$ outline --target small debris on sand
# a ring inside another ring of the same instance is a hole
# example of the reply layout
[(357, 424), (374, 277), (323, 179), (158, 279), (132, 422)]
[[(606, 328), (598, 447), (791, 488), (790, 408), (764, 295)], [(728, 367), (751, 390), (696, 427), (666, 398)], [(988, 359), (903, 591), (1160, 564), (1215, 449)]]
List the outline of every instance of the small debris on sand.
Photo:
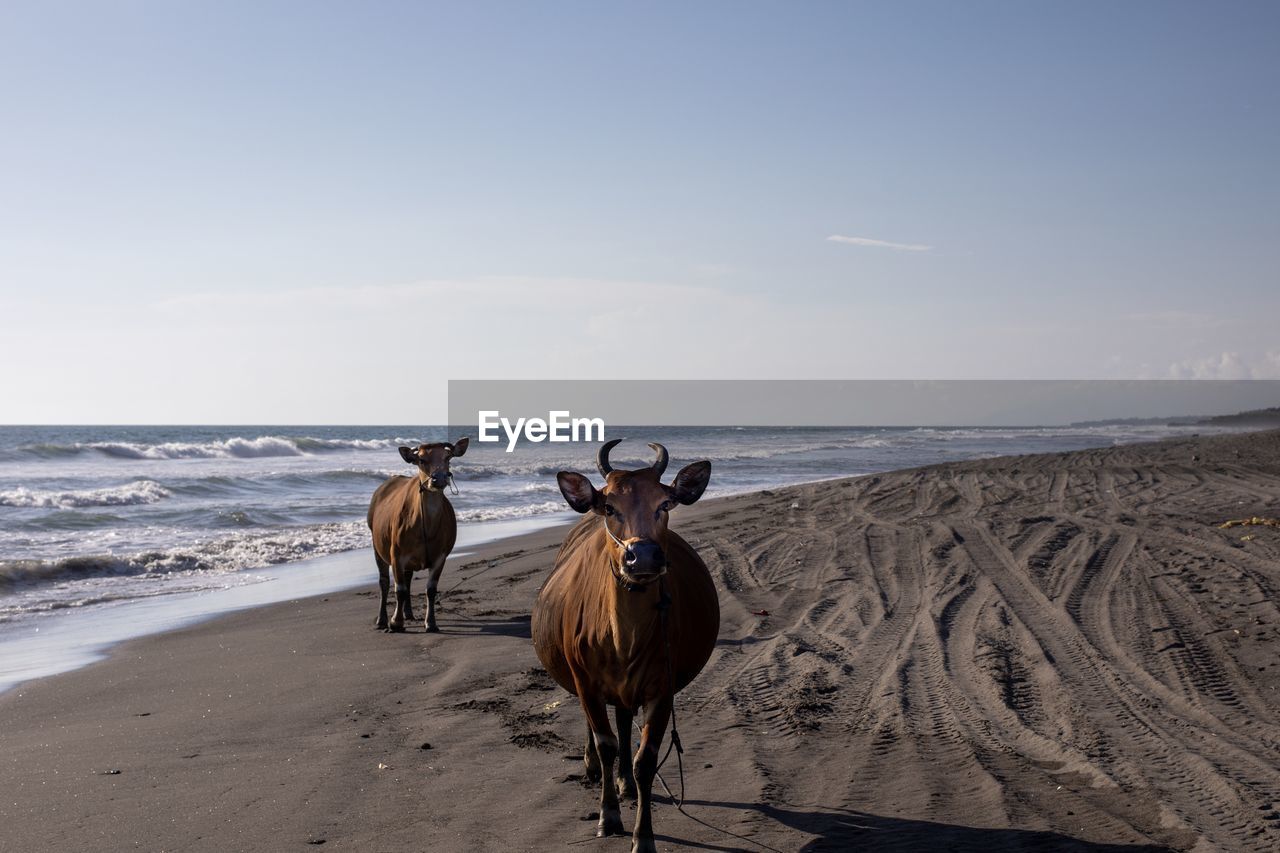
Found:
[(1249, 518), (1234, 520), (1229, 520), (1217, 526), (1220, 529), (1227, 529), (1238, 526), (1261, 526), (1280, 527), (1280, 519), (1274, 518), (1266, 518), (1254, 516)]

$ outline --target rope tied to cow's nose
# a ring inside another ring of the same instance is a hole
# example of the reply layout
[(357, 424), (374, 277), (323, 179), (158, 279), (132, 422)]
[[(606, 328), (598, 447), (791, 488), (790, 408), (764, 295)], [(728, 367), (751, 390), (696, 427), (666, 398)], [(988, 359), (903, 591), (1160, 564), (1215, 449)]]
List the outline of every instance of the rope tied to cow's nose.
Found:
[(427, 524), (427, 517), (425, 498), (426, 494), (430, 491), (429, 486), (427, 481), (419, 479), (419, 493), (420, 497), (419, 506), (419, 514), (420, 528), (422, 536), (424, 553), (424, 565), (429, 565), (430, 561), (429, 546), (429, 534)]
[(629, 546), (623, 541), (616, 536), (610, 528), (608, 522), (607, 517), (602, 517), (602, 523), (605, 531), (614, 544), (625, 551), (629, 551)]
[[(621, 561), (615, 566), (610, 560), (610, 569), (619, 587), (631, 592), (640, 591), (645, 587), (628, 582), (624, 576)], [(606, 517), (602, 517), (602, 525), (608, 537), (618, 548), (622, 549), (624, 560), (626, 554), (631, 552), (630, 546), (616, 536), (610, 528)]]
[[(425, 504), (420, 504), (420, 524), (423, 540), (424, 553), (429, 565), (429, 536), (427, 526), (426, 509)], [(442, 592), (437, 591), (436, 598), (437, 606), (439, 609), (442, 599), (455, 589), (467, 578), (460, 578), (449, 589)], [(420, 498), (424, 498), (430, 490), (428, 481), (419, 478), (419, 490)], [(448, 474), (448, 483), (454, 496), (458, 495), (459, 491), (454, 481), (454, 476), (450, 470)]]
[[(682, 758), (684, 750), (678, 733), (675, 704), (676, 686), (673, 673), (670, 636), (670, 627), (668, 616), (672, 601), (664, 580), (661, 576), (658, 581), (659, 587), (659, 600), (656, 606), (659, 612), (664, 641), (671, 717), (670, 744), (666, 753), (655, 769), (655, 776), (669, 757), (673, 747), (677, 754), (681, 791), (680, 799), (677, 803), (677, 808), (682, 810), (685, 802), (685, 787)], [(668, 789), (668, 793), (675, 802), (674, 794)], [(667, 784), (663, 781), (664, 789)]]
[[(666, 654), (666, 664), (671, 705), (670, 742), (666, 753), (655, 768), (654, 774), (678, 811), (695, 822), (728, 836), (737, 838), (774, 853), (783, 853), (776, 848), (707, 822), (686, 811), (686, 790), (683, 766), (683, 748), (677, 727), (675, 703), (676, 686), (673, 674), (668, 613), (673, 602), (663, 579), (659, 579), (659, 600), (656, 606), (659, 612)], [(660, 772), (670, 756), (672, 749), (676, 750), (680, 784), (680, 795), (678, 799)], [(635, 721), (637, 731), (642, 731), (639, 721)]]
[(629, 581), (624, 574), (623, 565), (629, 555), (634, 555), (633, 547), (617, 537), (610, 528), (606, 517), (601, 517), (602, 525), (608, 537), (616, 546), (622, 550), (622, 556), (616, 565), (611, 560), (609, 563), (610, 571), (619, 587), (630, 592), (640, 592), (651, 586), (655, 580), (659, 580), (667, 573), (664, 565), (655, 578), (646, 579), (642, 582)]
[[(447, 475), (447, 485), (452, 495), (456, 496), (460, 493), (453, 474), (450, 471)], [(430, 490), (429, 484), (429, 480), (419, 479), (419, 490), (420, 494), (424, 494)]]

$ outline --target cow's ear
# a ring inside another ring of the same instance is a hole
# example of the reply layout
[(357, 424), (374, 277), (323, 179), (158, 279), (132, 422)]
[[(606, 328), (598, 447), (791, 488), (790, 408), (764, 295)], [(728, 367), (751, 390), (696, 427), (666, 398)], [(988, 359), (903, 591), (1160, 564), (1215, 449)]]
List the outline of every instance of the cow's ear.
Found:
[(691, 464), (682, 469), (677, 475), (669, 488), (672, 497), (681, 504), (690, 505), (696, 502), (702, 495), (708, 485), (711, 471), (711, 463), (707, 461), (699, 461)]
[(417, 465), (419, 461), (414, 450), (405, 446), (398, 447), (400, 454), (406, 463)]
[(589, 511), (601, 512), (602, 497), (587, 478), (583, 475), (573, 472), (562, 471), (557, 474), (557, 480), (561, 491), (568, 504), (578, 513), (585, 513)]
[(469, 437), (464, 437), (453, 443), (452, 456), (455, 457), (460, 457), (464, 455), (467, 449), (469, 441)]

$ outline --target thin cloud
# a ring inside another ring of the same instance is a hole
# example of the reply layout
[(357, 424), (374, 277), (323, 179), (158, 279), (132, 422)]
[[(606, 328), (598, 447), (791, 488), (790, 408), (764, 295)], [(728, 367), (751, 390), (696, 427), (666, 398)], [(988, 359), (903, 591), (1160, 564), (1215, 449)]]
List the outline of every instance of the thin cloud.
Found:
[[(702, 309), (720, 311), (735, 305), (756, 304), (757, 299), (712, 286), (639, 280), (510, 276), (493, 276), (451, 280), (425, 280), (411, 283), (344, 286), (320, 286), (271, 290), (210, 291), (167, 297), (151, 304), (152, 309), (163, 314), (265, 320), (287, 317), (293, 322), (302, 322), (301, 318), (364, 311), (382, 315), (392, 312), (418, 316), (442, 305), (482, 304), (492, 313), (517, 313), (524, 317), (531, 311), (550, 312), (562, 317), (566, 305), (577, 305), (587, 314), (622, 310), (618, 306), (642, 306), (656, 303), (682, 306), (685, 310)], [(641, 310), (637, 318), (649, 316)]]
[(827, 241), (835, 242), (865, 247), (880, 248), (885, 248), (899, 251), (920, 252), (932, 251), (933, 246), (920, 244), (899, 243), (869, 238), (838, 235), (831, 235), (826, 238)]
[(1242, 354), (1236, 351), (1224, 351), (1219, 354), (1200, 358), (1187, 359), (1171, 365), (1167, 374), (1173, 379), (1257, 380), (1280, 379), (1280, 350), (1271, 350), (1260, 354)]

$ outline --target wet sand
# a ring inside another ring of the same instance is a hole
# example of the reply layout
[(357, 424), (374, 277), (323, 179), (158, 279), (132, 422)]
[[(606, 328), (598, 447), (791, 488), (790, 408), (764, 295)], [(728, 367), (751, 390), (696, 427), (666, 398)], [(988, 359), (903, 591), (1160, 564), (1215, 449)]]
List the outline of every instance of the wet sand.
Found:
[[(671, 522), (702, 552), (721, 590), (721, 641), (706, 670), (678, 699), (688, 794), (687, 817), (662, 797), (653, 814), (661, 850), (1276, 850), (1280, 842), (1280, 528), (1216, 526), (1226, 519), (1280, 516), (1280, 431), (945, 465), (727, 498), (680, 511)], [(121, 645), (102, 664), (25, 684), (0, 696), (0, 850), (456, 850), (629, 849), (629, 839), (593, 839), (597, 793), (580, 785), (582, 718), (574, 700), (539, 671), (528, 637), (528, 610), (565, 527), (489, 545), (446, 568), (440, 635), (377, 633), (374, 565), (368, 587), (248, 611)], [(662, 774), (675, 785), (674, 757)]]

